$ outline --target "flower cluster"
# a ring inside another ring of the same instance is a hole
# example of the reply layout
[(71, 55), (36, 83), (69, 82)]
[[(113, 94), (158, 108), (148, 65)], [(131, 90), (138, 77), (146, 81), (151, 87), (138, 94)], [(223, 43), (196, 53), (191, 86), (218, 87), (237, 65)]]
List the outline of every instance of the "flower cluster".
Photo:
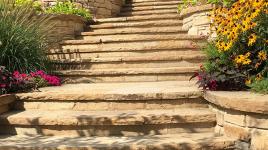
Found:
[(1, 66), (0, 67), (0, 95), (3, 94), (7, 93), (14, 92), (26, 91), (34, 89), (41, 87), (50, 86), (59, 86), (61, 85), (61, 81), (58, 77), (46, 74), (44, 71), (40, 70), (41, 71), (31, 72), (30, 74), (20, 73), (19, 71), (15, 71), (12, 73), (8, 71), (5, 67)]
[[(205, 69), (205, 75), (214, 77), (210, 80), (216, 81), (217, 86), (216, 89), (228, 90), (230, 89), (241, 90), (249, 87), (246, 86), (256, 81), (260, 81), (268, 78), (268, 63), (267, 59), (268, 47), (268, 32), (267, 28), (268, 24), (268, 4), (267, 0), (234, 0), (228, 6), (218, 5), (215, 6), (210, 15), (212, 21), (211, 26), (212, 31), (216, 32), (217, 37), (214, 41), (210, 41), (211, 46), (206, 49), (208, 59), (204, 65)], [(201, 80), (205, 80), (208, 78), (204, 78)]]

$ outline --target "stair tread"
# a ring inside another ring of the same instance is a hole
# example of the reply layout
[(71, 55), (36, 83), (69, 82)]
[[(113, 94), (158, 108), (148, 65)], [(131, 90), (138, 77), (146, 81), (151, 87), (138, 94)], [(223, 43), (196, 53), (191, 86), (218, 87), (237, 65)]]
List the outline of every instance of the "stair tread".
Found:
[(0, 124), (17, 125), (75, 125), (73, 126), (80, 125), (134, 125), (157, 124), (185, 123), (199, 123), (203, 122), (208, 123), (214, 123), (216, 118), (214, 113), (207, 108), (181, 108), (179, 109), (157, 110), (126, 110), (104, 111), (84, 111), (62, 110), (49, 111), (43, 110), (35, 110), (17, 111), (13, 111), (0, 115)]
[(153, 54), (152, 56), (148, 55), (147, 56), (145, 55), (141, 57), (111, 57), (101, 58), (97, 57), (86, 59), (57, 59), (51, 60), (55, 63), (100, 63), (119, 62), (146, 62), (151, 61), (149, 62), (156, 61), (175, 61), (190, 60), (194, 60), (196, 61), (205, 59), (205, 55), (200, 52), (198, 53), (194, 53), (190, 55), (184, 54), (176, 56), (176, 55), (155, 56)]
[(29, 100), (27, 101), (36, 100), (48, 101), (50, 100), (67, 101), (78, 100), (76, 101), (97, 100), (147, 100), (168, 99), (191, 98), (199, 98), (202, 96), (202, 92), (196, 86), (194, 81), (188, 82), (190, 81), (162, 81), (160, 82), (145, 82), (123, 83), (103, 83), (81, 84), (67, 84), (60, 87), (48, 87), (39, 89), (41, 92), (24, 93), (16, 94), (17, 97), (22, 100)]
[(109, 23), (102, 23), (91, 25), (90, 24), (90, 28), (94, 29), (109, 28), (116, 28), (121, 27), (119, 28), (126, 27), (138, 27), (155, 26), (171, 26), (178, 25), (178, 26), (182, 25), (182, 21), (181, 20), (177, 20), (171, 19), (173, 20), (169, 19), (171, 20), (151, 20), (135, 22), (125, 22)]
[(121, 9), (121, 11), (125, 12), (130, 11), (134, 12), (137, 11), (141, 11), (154, 10), (169, 9), (176, 9), (179, 7), (175, 4), (176, 5), (168, 5), (162, 4), (164, 5), (152, 6), (138, 6), (140, 7), (134, 6), (135, 7), (131, 6), (126, 6)]
[(122, 17), (110, 18), (98, 19), (95, 21), (100, 23), (109, 22), (122, 22), (133, 21), (150, 20), (168, 19), (178, 19), (179, 21), (180, 15), (178, 14), (168, 14), (170, 15), (162, 14), (152, 14), (154, 15), (138, 16), (134, 16)]
[(154, 2), (150, 2), (136, 3), (135, 2), (128, 4), (123, 5), (126, 6), (130, 6), (134, 7), (145, 6), (154, 6), (169, 5), (177, 5), (183, 3), (180, 1), (152, 1)]
[(104, 36), (90, 36), (90, 38), (77, 40), (66, 40), (61, 43), (64, 44), (94, 44), (107, 43), (118, 42), (116, 43), (123, 42), (128, 42), (147, 41), (155, 41), (174, 40), (205, 40), (206, 38), (206, 36), (202, 36), (178, 34), (150, 34), (146, 35), (138, 34), (134, 34), (132, 35), (122, 35), (108, 36), (102, 37)]
[(53, 149), (62, 150), (71, 149), (75, 150), (82, 149), (88, 150), (92, 149), (97, 150), (125, 149), (130, 150), (135, 150), (139, 149), (148, 150), (167, 150), (167, 148), (170, 150), (192, 149), (222, 150), (226, 149), (234, 149), (234, 147), (236, 140), (228, 137), (215, 136), (213, 133), (187, 133), (189, 134), (169, 135), (155, 135), (149, 136), (127, 137), (66, 137), (60, 136), (56, 137), (34, 136), (0, 136), (0, 149), (10, 149), (14, 150), (23, 149), (27, 150), (34, 149)]
[(131, 75), (150, 74), (164, 74), (183, 73), (192, 73), (196, 72), (199, 68), (199, 66), (192, 66), (190, 67), (177, 67), (159, 68), (131, 68), (107, 69), (103, 69), (85, 70), (73, 70), (55, 71), (58, 73), (62, 75), (73, 75), (71, 76), (77, 75), (79, 76), (83, 75), (90, 76), (94, 76), (99, 75), (97, 76), (112, 75)]

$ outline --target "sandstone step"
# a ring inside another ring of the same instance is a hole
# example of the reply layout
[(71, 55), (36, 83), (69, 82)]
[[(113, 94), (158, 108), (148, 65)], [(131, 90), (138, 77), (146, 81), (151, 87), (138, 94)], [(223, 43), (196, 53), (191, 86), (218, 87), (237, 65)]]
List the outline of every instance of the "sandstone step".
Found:
[(177, 56), (175, 55), (153, 56), (131, 57), (120, 57), (98, 58), (76, 59), (51, 59), (56, 70), (74, 70), (81, 69), (79, 70), (92, 69), (90, 70), (98, 69), (102, 69), (119, 68), (123, 69), (124, 68), (151, 68), (178, 67), (192, 67), (199, 66), (205, 58), (205, 55), (201, 55), (200, 54), (196, 55), (181, 55)]
[(206, 41), (206, 37), (204, 36), (197, 36), (184, 34), (172, 33), (157, 33), (145, 34), (139, 33), (141, 34), (136, 34), (108, 35), (88, 36), (81, 36), (76, 39), (78, 40), (67, 40), (62, 43), (69, 44), (81, 43), (92, 44), (104, 43), (121, 42), (127, 42), (146, 41), (154, 41), (177, 40), (191, 40), (196, 42), (205, 41)]
[(151, 20), (160, 20), (171, 19), (175, 19), (179, 20), (180, 16), (179, 14), (168, 14), (170, 15), (162, 14), (153, 14), (153, 15), (137, 16), (123, 17), (111, 18), (99, 19), (95, 21), (98, 23), (104, 23), (121, 22), (129, 22)]
[[(166, 56), (171, 56), (173, 59), (170, 60), (176, 60), (181, 57), (180, 62), (184, 62), (184, 60), (191, 63), (199, 63), (201, 59), (202, 61), (204, 57), (204, 55), (202, 51), (193, 50), (189, 49), (185, 50), (181, 49), (182, 50), (153, 50), (137, 51), (133, 51), (113, 52), (96, 52), (80, 53), (72, 52), (60, 53), (62, 52), (48, 54), (48, 57), (52, 60), (59, 60), (69, 62), (74, 62), (80, 63), (84, 60), (88, 61), (90, 59), (106, 59), (115, 58), (119, 61), (128, 60), (136, 61), (137, 59), (145, 61), (144, 60), (143, 58), (149, 58), (146, 60), (155, 61), (151, 63), (157, 63), (157, 61), (161, 60), (165, 60), (170, 59)], [(194, 57), (198, 57), (197, 60), (193, 60)], [(162, 61), (163, 63), (166, 61)], [(149, 63), (151, 62), (146, 62)]]
[(118, 15), (121, 16), (136, 16), (147, 15), (162, 14), (167, 14), (165, 15), (174, 14), (178, 14), (177, 9), (161, 9), (157, 10), (148, 10), (138, 11), (122, 12)]
[(108, 82), (125, 82), (156, 81), (173, 81), (171, 80), (180, 81), (188, 81), (193, 74), (200, 68), (196, 66), (197, 67), (180, 67), (158, 68), (141, 68), (111, 69), (106, 69), (84, 70), (71, 70), (57, 71), (57, 74), (61, 76), (67, 84), (68, 83), (87, 83)]
[(200, 46), (199, 45), (198, 43), (188, 40), (170, 40), (166, 41), (145, 41), (117, 43), (112, 43), (92, 44), (79, 44), (79, 43), (75, 45), (73, 44), (65, 44), (61, 45), (61, 49), (50, 50), (50, 53), (57, 53), (74, 52), (78, 53), (93, 52), (110, 52), (135, 51), (156, 50), (177, 50), (184, 49), (182, 50), (188, 49), (192, 50), (194, 49), (198, 50)]
[(150, 2), (135, 3), (135, 2), (123, 5), (125, 6), (129, 6), (130, 8), (130, 6), (134, 7), (145, 6), (155, 6), (170, 5), (177, 5), (183, 3), (180, 1), (148, 1)]
[(133, 110), (99, 111), (76, 111), (70, 110), (48, 111), (42, 110), (12, 111), (0, 115), (0, 133), (5, 134), (9, 134), (28, 135), (32, 134), (51, 135), (55, 136), (59, 135), (78, 136), (130, 136), (147, 135), (170, 134), (208, 132), (213, 132), (216, 120), (216, 115), (207, 108), (181, 108), (179, 109), (157, 110)]
[(141, 3), (154, 2), (167, 2), (176, 1), (181, 2), (181, 0), (130, 0), (132, 4), (133, 3)]
[(132, 6), (124, 6), (121, 10), (121, 12), (126, 12), (133, 11), (131, 12), (140, 11), (155, 10), (169, 9), (173, 9), (177, 10), (178, 6), (178, 5), (175, 4), (171, 5), (170, 4), (168, 5), (162, 3), (162, 5), (154, 6), (137, 6), (139, 7), (135, 6), (134, 7)]
[(151, 20), (135, 22), (126, 22), (110, 23), (104, 23), (92, 25), (91, 24), (89, 28), (94, 29), (98, 29), (111, 28), (115, 29), (113, 28), (131, 27), (143, 27), (160, 26), (158, 27), (165, 26), (182, 26), (182, 21), (180, 20), (176, 20), (172, 19), (174, 20)]
[(195, 150), (199, 149), (208, 150), (234, 150), (235, 146), (236, 140), (228, 137), (220, 136), (216, 136), (211, 133), (197, 133), (193, 134), (166, 135), (143, 136), (135, 137), (67, 137), (56, 137), (34, 136), (0, 136), (0, 150), (46, 150), (82, 150), (145, 150)]
[(137, 34), (137, 33), (141, 34), (158, 33), (178, 33), (176, 34), (182, 33), (187, 34), (188, 30), (182, 29), (181, 27), (175, 26), (170, 26), (168, 27), (149, 27), (143, 28), (135, 27), (117, 28), (110, 30), (112, 29), (94, 29), (93, 31), (87, 32), (83, 32), (80, 34), (85, 36), (88, 35), (108, 35), (125, 34)]

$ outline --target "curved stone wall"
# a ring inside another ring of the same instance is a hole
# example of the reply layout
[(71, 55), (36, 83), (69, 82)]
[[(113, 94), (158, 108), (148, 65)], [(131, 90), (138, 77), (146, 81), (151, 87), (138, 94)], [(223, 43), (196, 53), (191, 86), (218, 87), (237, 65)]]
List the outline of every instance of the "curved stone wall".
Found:
[(208, 4), (207, 5), (203, 5), (191, 7), (186, 8), (181, 11), (180, 16), (182, 18), (183, 22), (183, 29), (184, 29), (188, 30), (188, 34), (191, 35), (209, 35), (210, 33), (210, 24), (211, 22), (208, 16), (210, 10), (211, 12), (212, 8), (212, 5)]
[[(72, 0), (78, 5), (81, 7), (85, 8), (90, 10), (92, 14), (95, 18), (107, 18), (115, 16), (119, 14), (121, 9), (121, 7), (123, 4), (123, 0)], [(56, 0), (41, 0), (44, 5), (44, 6), (48, 6), (53, 5), (55, 4)]]
[(216, 112), (217, 122), (216, 133), (225, 135), (239, 139), (243, 142), (248, 143), (248, 148), (254, 150), (266, 150), (268, 147), (268, 95), (264, 95), (247, 92), (216, 92), (210, 91), (205, 93), (205, 99), (210, 102), (212, 110)]

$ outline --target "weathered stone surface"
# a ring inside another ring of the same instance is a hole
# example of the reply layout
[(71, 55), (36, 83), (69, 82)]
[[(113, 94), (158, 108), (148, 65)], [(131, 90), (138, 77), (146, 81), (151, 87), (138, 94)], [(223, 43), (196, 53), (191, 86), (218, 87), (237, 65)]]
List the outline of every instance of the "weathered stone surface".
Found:
[(216, 105), (218, 105), (224, 108), (236, 110), (246, 112), (258, 113), (263, 114), (268, 114), (268, 95), (265, 95), (248, 92), (234, 92), (220, 91), (214, 92), (210, 91), (205, 93), (205, 99), (212, 103)]
[(235, 140), (230, 138), (222, 137), (216, 137), (212, 134), (208, 133), (204, 133), (200, 134), (190, 134), (168, 135), (149, 136), (133, 137), (79, 137), (75, 138), (69, 137), (45, 137), (39, 136), (27, 137), (29, 136), (19, 137), (16, 136), (12, 137), (5, 137), (1, 138), (0, 143), (0, 150), (15, 150), (24, 149), (26, 150), (35, 149), (68, 150), (72, 149), (73, 150), (83, 149), (86, 150), (110, 150), (114, 149), (131, 150), (143, 149), (144, 150), (165, 150), (167, 147), (173, 150), (182, 150), (186, 147), (190, 150), (200, 149), (213, 150), (219, 150), (230, 149), (234, 148)]
[(246, 118), (246, 123), (248, 127), (253, 128), (264, 129), (268, 131), (268, 116), (265, 114), (266, 115), (262, 114), (249, 114), (251, 115), (247, 115)]
[(263, 150), (267, 149), (268, 145), (268, 130), (255, 130), (253, 133), (251, 143), (251, 150)]
[(241, 140), (246, 141), (248, 142), (251, 137), (249, 136), (251, 136), (250, 133), (251, 129), (243, 127), (238, 126), (233, 124), (227, 123), (225, 123), (224, 126), (224, 131), (225, 135), (229, 136), (230, 137), (236, 138)]
[(13, 103), (16, 99), (15, 95), (12, 95), (9, 94), (5, 95), (0, 95), (0, 114), (4, 113), (8, 111), (9, 111), (10, 107), (8, 106)]

